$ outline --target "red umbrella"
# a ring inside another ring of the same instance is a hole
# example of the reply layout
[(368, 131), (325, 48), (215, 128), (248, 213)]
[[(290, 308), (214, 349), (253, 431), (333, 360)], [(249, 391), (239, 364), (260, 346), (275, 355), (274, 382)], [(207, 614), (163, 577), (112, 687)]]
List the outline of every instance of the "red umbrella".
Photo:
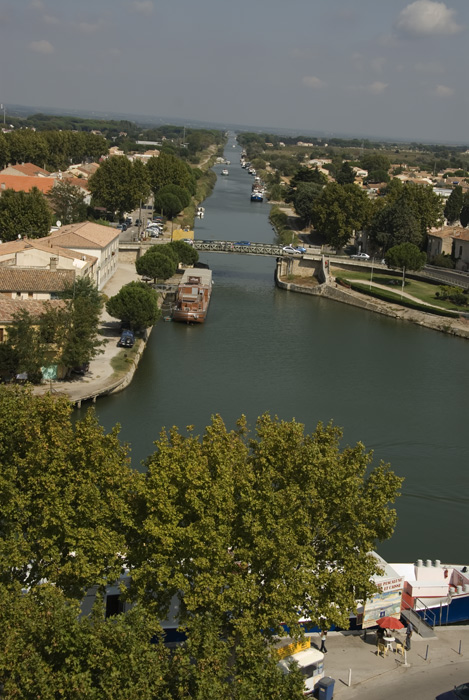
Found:
[(389, 616), (378, 619), (376, 624), (382, 628), (398, 630), (398, 629), (402, 629), (406, 626), (401, 623), (399, 619)]

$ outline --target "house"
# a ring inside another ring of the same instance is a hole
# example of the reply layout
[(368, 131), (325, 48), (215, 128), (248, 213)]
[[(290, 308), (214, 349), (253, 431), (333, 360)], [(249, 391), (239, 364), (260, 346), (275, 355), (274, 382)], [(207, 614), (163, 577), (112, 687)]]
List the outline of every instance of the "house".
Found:
[(80, 178), (88, 179), (92, 175), (99, 169), (99, 163), (83, 163), (75, 165), (70, 166), (67, 171)]
[(31, 299), (45, 301), (57, 298), (59, 294), (67, 288), (72, 287), (75, 279), (76, 272), (73, 270), (41, 269), (36, 267), (30, 268), (23, 268), (7, 266), (0, 266), (0, 298), (8, 298), (16, 300), (24, 300)]
[(442, 254), (452, 254), (454, 227), (445, 227), (437, 230), (433, 229), (428, 233), (427, 254), (430, 260), (436, 256)]
[(49, 239), (42, 238), (38, 239), (29, 239), (28, 238), (0, 244), (0, 270), (4, 267), (15, 268), (35, 268), (41, 270), (70, 270), (79, 277), (86, 276), (95, 281), (97, 275), (98, 261), (97, 257), (58, 247)]
[(452, 238), (453, 242), (453, 255), (456, 260), (456, 269), (461, 270), (466, 272), (469, 271), (469, 230), (464, 228), (458, 228), (453, 234)]
[(106, 226), (87, 221), (63, 226), (58, 230), (51, 233), (48, 237), (41, 239), (45, 243), (51, 242), (51, 244), (97, 258), (96, 276), (94, 280), (100, 290), (115, 272), (117, 265), (119, 246), (119, 230)]
[(0, 343), (4, 343), (7, 338), (9, 325), (13, 322), (15, 314), (22, 310), (26, 311), (34, 318), (38, 318), (45, 312), (47, 308), (64, 308), (64, 300), (53, 300), (46, 302), (32, 299), (24, 300), (16, 300), (0, 297)]
[(56, 180), (51, 177), (15, 175), (0, 174), (0, 196), (2, 190), (11, 189), (17, 192), (29, 192), (34, 188), (36, 188), (44, 194), (50, 194)]
[(31, 163), (24, 163), (22, 164), (10, 165), (0, 171), (0, 175), (13, 175), (35, 177), (50, 177), (51, 173), (42, 168)]

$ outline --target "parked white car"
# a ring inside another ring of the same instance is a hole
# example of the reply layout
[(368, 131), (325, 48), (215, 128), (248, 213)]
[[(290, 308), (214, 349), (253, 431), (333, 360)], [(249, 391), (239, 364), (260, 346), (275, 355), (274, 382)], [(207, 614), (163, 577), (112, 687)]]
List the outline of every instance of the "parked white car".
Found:
[(351, 259), (362, 260), (369, 260), (370, 258), (371, 257), (367, 254), (363, 252), (362, 252), (350, 256)]

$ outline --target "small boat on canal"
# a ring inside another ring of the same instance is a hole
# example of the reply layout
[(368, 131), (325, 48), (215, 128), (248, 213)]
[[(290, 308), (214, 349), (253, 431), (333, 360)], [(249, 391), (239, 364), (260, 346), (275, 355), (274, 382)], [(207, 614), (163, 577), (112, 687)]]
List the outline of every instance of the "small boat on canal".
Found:
[(192, 268), (185, 271), (176, 293), (176, 303), (172, 316), (173, 320), (188, 323), (204, 323), (207, 314), (212, 290), (212, 271), (208, 269)]

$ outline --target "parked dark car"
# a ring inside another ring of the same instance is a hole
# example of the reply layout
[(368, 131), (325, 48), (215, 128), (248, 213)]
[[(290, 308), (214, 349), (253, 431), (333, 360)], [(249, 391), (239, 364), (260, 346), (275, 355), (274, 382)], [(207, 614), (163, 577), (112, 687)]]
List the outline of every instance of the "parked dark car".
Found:
[(469, 683), (465, 683), (456, 687), (452, 690), (448, 691), (437, 696), (436, 700), (463, 700), (469, 698)]
[(122, 331), (120, 341), (119, 339), (118, 345), (121, 347), (126, 347), (128, 348), (133, 347), (135, 340), (134, 333), (131, 331), (126, 329)]

